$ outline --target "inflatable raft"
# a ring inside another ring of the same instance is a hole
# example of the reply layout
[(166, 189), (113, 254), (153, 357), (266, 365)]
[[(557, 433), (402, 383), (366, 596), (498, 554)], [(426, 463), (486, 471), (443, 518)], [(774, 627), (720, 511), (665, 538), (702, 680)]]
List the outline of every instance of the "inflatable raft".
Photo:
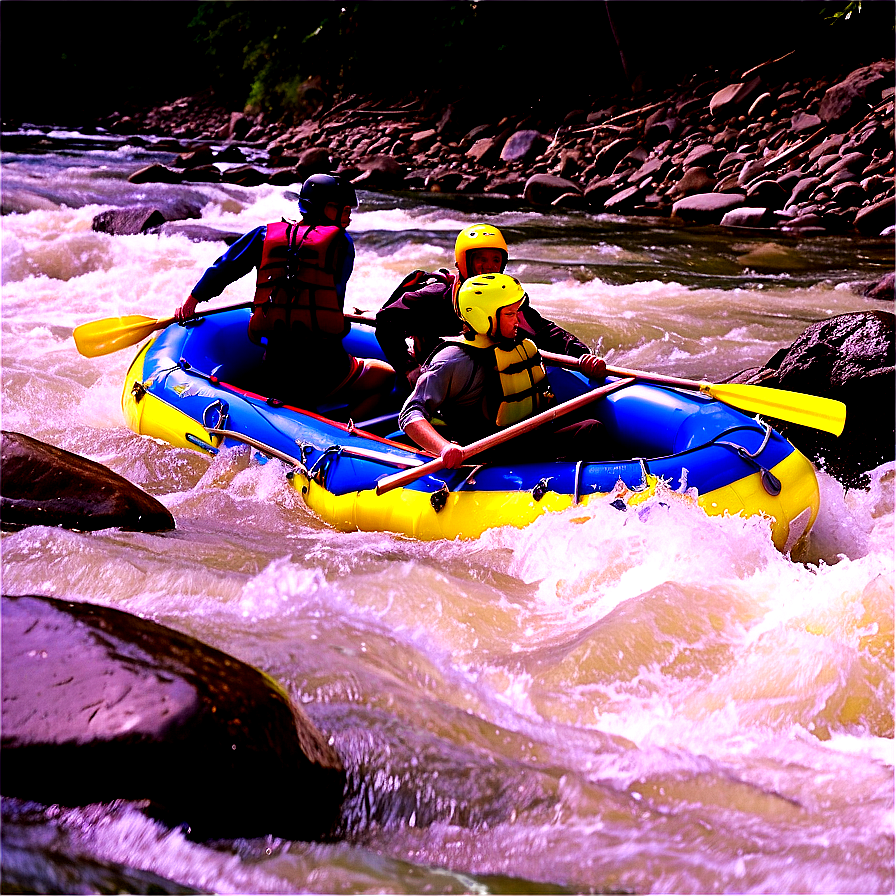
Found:
[[(387, 530), (420, 539), (474, 538), (492, 526), (525, 526), (542, 514), (602, 500), (623, 510), (653, 494), (659, 485), (692, 496), (708, 514), (761, 514), (768, 518), (775, 546), (787, 553), (808, 534), (819, 510), (819, 493), (813, 465), (768, 424), (696, 392), (636, 382), (624, 385), (588, 406), (631, 457), (612, 461), (584, 458), (577, 462), (521, 462), (507, 465), (471, 465), (430, 474), (380, 495), (376, 485), (385, 478), (433, 459), (404, 440), (396, 422), (402, 396), (394, 393), (394, 412), (370, 421), (344, 420), (345, 408), (320, 406), (313, 412), (284, 406), (252, 391), (251, 383), (263, 351), (246, 337), (248, 309), (202, 317), (186, 326), (170, 325), (141, 349), (126, 374), (122, 404), (128, 426), (136, 432), (214, 456), (220, 449), (248, 445), (266, 458), (277, 458), (289, 465), (288, 479), (312, 511), (339, 530)], [(570, 369), (547, 368), (557, 400), (564, 401), (597, 386)], [(344, 341), (349, 351), (360, 357), (383, 357), (370, 326), (356, 325)]]

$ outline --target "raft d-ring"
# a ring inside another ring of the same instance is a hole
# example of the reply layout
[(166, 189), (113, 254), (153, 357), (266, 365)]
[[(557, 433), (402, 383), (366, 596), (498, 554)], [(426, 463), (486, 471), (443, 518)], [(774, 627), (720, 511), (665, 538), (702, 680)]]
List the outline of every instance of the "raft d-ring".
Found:
[[(220, 399), (216, 399), (204, 409), (202, 416), (202, 424), (205, 429), (227, 429), (227, 421), (229, 414), (229, 406), (227, 402)], [(210, 416), (213, 412), (217, 412), (217, 423), (210, 422)], [(219, 436), (218, 445), (223, 440)]]
[(548, 490), (550, 480), (547, 478), (543, 478), (532, 488), (532, 494), (533, 498), (536, 502), (540, 502)]
[(446, 505), (449, 494), (448, 484), (443, 481), (441, 487), (435, 492), (431, 494), (430, 499), (431, 504), (436, 513), (440, 512)]

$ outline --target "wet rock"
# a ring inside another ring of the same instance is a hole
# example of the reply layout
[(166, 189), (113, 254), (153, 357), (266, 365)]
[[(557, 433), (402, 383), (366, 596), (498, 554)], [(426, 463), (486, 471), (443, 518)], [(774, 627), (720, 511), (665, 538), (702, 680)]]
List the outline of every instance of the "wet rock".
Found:
[(697, 223), (719, 223), (726, 212), (743, 205), (746, 197), (743, 193), (699, 193), (676, 201), (672, 207), (672, 214), (686, 221)]
[(400, 185), (406, 173), (405, 167), (392, 157), (380, 154), (371, 156), (358, 163), (362, 173), (352, 179), (353, 184), (363, 185), (365, 189), (394, 189)]
[(882, 235), (883, 231), (894, 223), (894, 215), (896, 215), (896, 198), (891, 195), (861, 210), (856, 216), (854, 224), (859, 232), (866, 235)]
[(235, 184), (240, 186), (251, 187), (267, 183), (269, 178), (269, 174), (251, 165), (241, 165), (225, 170), (222, 174), (222, 181), (226, 183)]
[(194, 182), (217, 183), (222, 181), (222, 175), (219, 169), (213, 164), (208, 164), (189, 168), (184, 171), (183, 182)]
[(864, 289), (863, 295), (867, 298), (879, 301), (894, 301), (894, 281), (896, 277), (893, 272), (889, 272), (879, 280), (871, 284)]
[(214, 152), (210, 145), (204, 145), (192, 151), (178, 155), (172, 164), (176, 167), (187, 169), (210, 165), (214, 160)]
[(545, 206), (550, 205), (560, 196), (567, 193), (583, 193), (578, 185), (571, 181), (554, 175), (542, 174), (534, 174), (525, 182), (524, 197), (529, 204), (536, 206)]
[(276, 836), (292, 839), (316, 839), (331, 831), (341, 805), (345, 780), (340, 760), (321, 733), (273, 680), (250, 666), (179, 632), (115, 609), (43, 596), (2, 596), (2, 794), (47, 804), (76, 805), (117, 800), (150, 800), (149, 814), (171, 825), (185, 825), (194, 839)]
[(223, 242), (230, 245), (242, 236), (242, 232), (234, 231), (223, 231), (203, 224), (188, 224), (173, 222), (168, 222), (152, 229), (149, 233), (167, 236), (184, 236), (193, 242)]
[(160, 164), (153, 164), (140, 169), (132, 174), (128, 178), (128, 182), (137, 184), (146, 183), (165, 183), (174, 184), (181, 183), (183, 178), (182, 173)]
[(162, 212), (155, 208), (138, 206), (129, 208), (112, 209), (100, 213), (93, 218), (92, 225), (92, 230), (113, 235), (133, 235), (143, 233), (164, 223), (166, 219)]
[(307, 177), (317, 173), (327, 173), (332, 170), (333, 165), (329, 150), (324, 147), (312, 147), (303, 151), (299, 156), (296, 165), (296, 172), (298, 179), (304, 181)]
[(3, 473), (0, 483), (0, 515), (3, 529), (14, 529), (34, 525), (56, 526), (84, 531), (92, 531), (115, 527), (130, 530), (154, 532), (175, 528), (175, 522), (169, 511), (157, 500), (103, 465), (19, 433), (3, 431), (0, 437), (0, 457)]
[(742, 207), (731, 210), (724, 215), (721, 221), (721, 226), (734, 227), (743, 227), (760, 228), (768, 226), (772, 219), (768, 208), (764, 207)]
[(776, 422), (776, 427), (802, 451), (848, 487), (868, 485), (867, 472), (896, 457), (896, 373), (894, 369), (896, 319), (891, 312), (869, 311), (840, 315), (809, 326), (789, 348), (781, 350), (759, 371), (748, 378), (746, 382), (831, 398), (844, 402), (847, 408), (845, 429), (840, 436), (792, 423)]

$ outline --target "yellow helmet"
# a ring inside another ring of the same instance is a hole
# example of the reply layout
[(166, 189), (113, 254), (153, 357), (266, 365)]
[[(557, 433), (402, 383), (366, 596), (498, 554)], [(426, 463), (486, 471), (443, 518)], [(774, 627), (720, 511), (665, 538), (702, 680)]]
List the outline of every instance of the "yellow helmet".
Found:
[(455, 247), (455, 257), (457, 268), (462, 279), (466, 279), (468, 275), (467, 252), (474, 249), (491, 248), (503, 252), (502, 273), (508, 259), (508, 252), (506, 243), (500, 231), (494, 226), (483, 224), (476, 224), (465, 228), (458, 235)]
[(464, 281), (457, 294), (458, 312), (461, 319), (477, 334), (491, 338), (497, 337), (497, 320), (499, 309), (517, 303), (527, 296), (519, 280), (509, 275), (501, 274), (484, 274)]

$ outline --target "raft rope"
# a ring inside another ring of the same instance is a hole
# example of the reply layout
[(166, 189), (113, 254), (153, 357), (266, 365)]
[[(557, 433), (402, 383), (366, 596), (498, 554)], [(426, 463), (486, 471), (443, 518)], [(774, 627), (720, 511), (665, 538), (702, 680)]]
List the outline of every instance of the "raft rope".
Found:
[(751, 453), (742, 445), (720, 440), (721, 436), (727, 433), (722, 433), (709, 443), (725, 447), (735, 452), (759, 472), (762, 486), (770, 496), (778, 496), (782, 490), (782, 484), (778, 477), (767, 468), (759, 463), (757, 459), (766, 448), (771, 437), (772, 426), (757, 419), (757, 423), (765, 427), (765, 433), (763, 441), (758, 449)]

